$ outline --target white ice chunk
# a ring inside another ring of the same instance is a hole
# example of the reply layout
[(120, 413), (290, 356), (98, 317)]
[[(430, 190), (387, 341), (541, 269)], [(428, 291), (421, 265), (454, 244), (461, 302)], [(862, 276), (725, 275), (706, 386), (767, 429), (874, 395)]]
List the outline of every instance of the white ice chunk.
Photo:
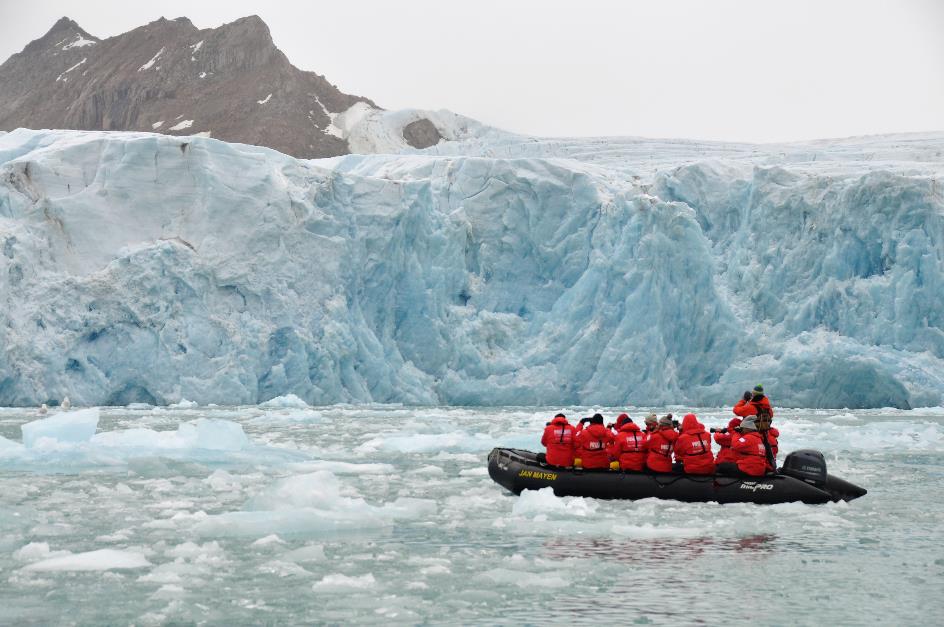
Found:
[(219, 419), (200, 418), (178, 425), (177, 431), (157, 431), (141, 428), (104, 432), (97, 434), (92, 440), (95, 445), (118, 448), (161, 449), (200, 449), (230, 451), (238, 451), (250, 447), (250, 441), (239, 424), (231, 421)]
[(294, 394), (286, 394), (288, 395), (279, 396), (266, 401), (259, 404), (259, 407), (272, 409), (279, 408), (305, 409), (310, 406), (301, 398)]
[(257, 101), (258, 104), (262, 105), (267, 103), (272, 98), (273, 94), (269, 93), (264, 99), (260, 100)]
[(5, 452), (11, 454), (15, 454), (23, 450), (23, 446), (21, 443), (10, 440), (0, 436), (0, 455), (3, 455)]
[(24, 567), (25, 570), (45, 572), (66, 571), (99, 571), (143, 568), (152, 565), (141, 552), (109, 549), (98, 550), (49, 558), (36, 562)]
[(435, 501), (412, 498), (399, 498), (392, 502), (377, 506), (368, 504), (364, 499), (341, 496), (341, 484), (333, 473), (326, 471), (293, 476), (280, 480), (248, 501), (243, 511), (225, 513), (196, 521), (195, 530), (202, 535), (259, 535), (267, 533), (300, 534), (383, 527), (391, 524), (396, 520), (414, 519), (435, 514), (436, 508)]
[(276, 534), (271, 534), (264, 537), (260, 538), (252, 543), (252, 546), (263, 547), (261, 546), (278, 545), (283, 545), (286, 543)]
[(196, 402), (185, 399), (181, 399), (181, 401), (169, 405), (168, 407), (172, 409), (191, 409), (196, 408), (200, 405)]
[(312, 585), (313, 592), (331, 592), (335, 591), (342, 592), (352, 590), (375, 588), (376, 581), (372, 573), (361, 576), (348, 576), (341, 574), (333, 574), (327, 575), (321, 580)]
[(512, 505), (512, 513), (517, 516), (555, 515), (569, 517), (593, 517), (600, 503), (593, 499), (578, 497), (557, 497), (550, 486), (539, 490), (524, 490)]
[(99, 411), (96, 407), (70, 412), (59, 413), (51, 417), (30, 422), (22, 425), (23, 443), (26, 448), (32, 448), (38, 444), (41, 439), (63, 443), (71, 443), (88, 442), (95, 434), (99, 420)]
[(25, 562), (35, 562), (46, 559), (71, 554), (69, 551), (51, 551), (47, 542), (32, 542), (13, 552), (13, 558), (18, 561)]

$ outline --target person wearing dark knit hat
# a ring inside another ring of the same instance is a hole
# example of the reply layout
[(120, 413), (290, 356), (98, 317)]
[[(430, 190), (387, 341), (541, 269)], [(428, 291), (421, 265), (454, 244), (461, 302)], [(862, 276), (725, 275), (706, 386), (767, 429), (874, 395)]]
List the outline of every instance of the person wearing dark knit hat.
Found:
[(610, 461), (608, 451), (615, 439), (614, 434), (604, 426), (604, 419), (602, 414), (596, 413), (587, 421), (590, 425), (580, 431), (576, 438), (577, 448), (575, 458), (580, 458), (582, 467), (588, 469), (604, 469), (609, 467)]

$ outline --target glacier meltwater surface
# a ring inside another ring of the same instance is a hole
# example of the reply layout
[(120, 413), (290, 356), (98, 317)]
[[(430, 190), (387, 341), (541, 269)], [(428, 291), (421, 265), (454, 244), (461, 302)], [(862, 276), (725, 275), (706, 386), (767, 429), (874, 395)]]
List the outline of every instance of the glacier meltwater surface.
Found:
[[(494, 445), (536, 449), (545, 423), (559, 408), (467, 408), (375, 406), (307, 407), (293, 399), (263, 407), (90, 408), (40, 420), (34, 409), (0, 409), (0, 625), (157, 625), (468, 624), (653, 624), (919, 625), (935, 623), (944, 568), (940, 477), (944, 452), (944, 410), (777, 410), (781, 452), (811, 447), (823, 450), (831, 472), (869, 489), (868, 495), (849, 503), (775, 505), (688, 503), (651, 499), (634, 502), (555, 497), (547, 490), (512, 496), (487, 477), (485, 456)], [(730, 408), (695, 410), (711, 427), (728, 423)], [(628, 407), (634, 418), (673, 407)], [(563, 408), (572, 416), (586, 415), (592, 408)], [(618, 409), (599, 408), (611, 419)]]
[(455, 140), (412, 154), (351, 156), (303, 162), (266, 149), (216, 141), (145, 134), (17, 130), (0, 137), (0, 405), (32, 405), (69, 396), (80, 405), (178, 402), (253, 403), (290, 393), (312, 403), (359, 402), (489, 405), (560, 403), (722, 403), (760, 381), (785, 405), (840, 407), (927, 407), (944, 402), (944, 208), (939, 182), (944, 135), (897, 136), (775, 146), (622, 139), (541, 140), (464, 127)]

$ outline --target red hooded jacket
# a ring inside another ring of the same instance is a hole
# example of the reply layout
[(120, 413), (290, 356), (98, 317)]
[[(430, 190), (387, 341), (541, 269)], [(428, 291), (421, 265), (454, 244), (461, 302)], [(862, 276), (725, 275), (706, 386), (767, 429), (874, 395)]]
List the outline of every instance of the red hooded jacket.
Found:
[(615, 440), (613, 433), (602, 424), (590, 424), (577, 434), (577, 449), (575, 456), (581, 458), (583, 469), (609, 468), (609, 449)]
[(680, 435), (670, 426), (662, 426), (660, 429), (651, 433), (648, 440), (648, 453), (646, 461), (646, 466), (651, 470), (658, 472), (672, 472), (672, 445)]
[(732, 438), (737, 435), (734, 431), (735, 427), (739, 426), (741, 422), (741, 418), (735, 417), (730, 420), (727, 427), (728, 433), (714, 433), (714, 440), (719, 446), (719, 450), (715, 460), (716, 465), (727, 462), (736, 462), (736, 457), (731, 449)]
[(684, 472), (688, 474), (713, 474), (715, 470), (714, 459), (711, 449), (711, 439), (704, 426), (699, 422), (694, 414), (688, 414), (684, 416), (681, 426), (682, 434), (675, 440), (674, 449), (676, 459), (683, 463)]
[(740, 417), (757, 416), (757, 408), (751, 401), (747, 401), (742, 399), (737, 402), (732, 411), (736, 415)]
[(767, 466), (765, 448), (758, 432), (750, 431), (741, 434), (733, 439), (731, 447), (736, 457), (736, 462), (739, 469), (746, 474), (753, 476), (764, 476)]
[(736, 415), (743, 417), (758, 415), (760, 410), (766, 410), (772, 418), (774, 413), (769, 400), (765, 395), (757, 399), (749, 401), (740, 400), (735, 406), (733, 410)]
[(568, 467), (573, 465), (575, 445), (575, 428), (563, 417), (556, 417), (545, 428), (541, 442), (547, 449), (546, 453), (547, 463), (555, 466)]
[(622, 470), (642, 471), (645, 467), (648, 447), (646, 434), (640, 430), (639, 426), (631, 422), (625, 422), (622, 426), (611, 449), (611, 454), (620, 464)]

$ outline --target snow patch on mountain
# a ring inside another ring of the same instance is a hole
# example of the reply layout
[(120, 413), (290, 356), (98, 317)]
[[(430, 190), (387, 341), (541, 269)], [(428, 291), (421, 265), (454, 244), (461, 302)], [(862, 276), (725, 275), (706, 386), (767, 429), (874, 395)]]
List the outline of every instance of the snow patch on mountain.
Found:
[(404, 129), (411, 123), (425, 118), (433, 124), (446, 141), (459, 142), (472, 140), (487, 141), (506, 136), (510, 134), (446, 110), (434, 111), (411, 109), (388, 111), (378, 109), (359, 101), (341, 114), (332, 114), (331, 133), (346, 140), (352, 153), (359, 154), (373, 154), (377, 153), (392, 154), (415, 151), (404, 138)]
[(141, 66), (138, 70), (139, 72), (149, 70), (157, 61), (164, 52), (166, 48), (162, 47), (150, 60)]

